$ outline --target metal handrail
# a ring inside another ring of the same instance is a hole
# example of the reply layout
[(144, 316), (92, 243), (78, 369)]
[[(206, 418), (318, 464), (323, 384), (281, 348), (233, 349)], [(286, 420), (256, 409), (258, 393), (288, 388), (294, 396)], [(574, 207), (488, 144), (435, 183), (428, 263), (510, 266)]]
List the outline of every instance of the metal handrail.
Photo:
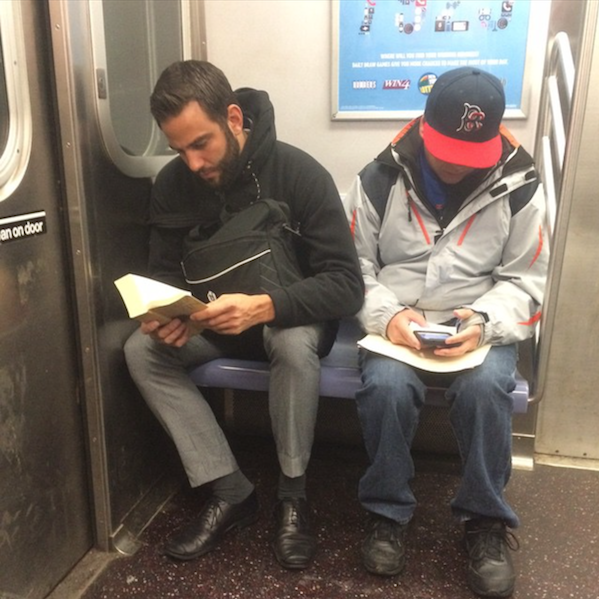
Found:
[(542, 154), (543, 158), (541, 168), (543, 182), (545, 190), (547, 217), (547, 223), (550, 243), (553, 237), (555, 220), (557, 209), (557, 197), (556, 192), (552, 157), (551, 142), (549, 136), (543, 136), (542, 141)]
[[(557, 76), (553, 75), (548, 77), (547, 82), (549, 105), (551, 112), (551, 131), (556, 149), (557, 153), (557, 164), (562, 166), (565, 153), (566, 138), (564, 120), (559, 88)], [(561, 167), (560, 172), (561, 175)]]
[(568, 109), (570, 106), (574, 87), (575, 71), (575, 67), (568, 35), (563, 31), (556, 34), (553, 44), (552, 51), (555, 66), (559, 66), (561, 75), (564, 81), (566, 92), (566, 97), (568, 104)]
[[(549, 234), (549, 242), (553, 247), (559, 201), (559, 193), (562, 181), (562, 172), (566, 150), (566, 142), (569, 125), (575, 77), (575, 68), (568, 36), (566, 32), (559, 32), (554, 36), (546, 70), (540, 119), (540, 133), (538, 137), (536, 156), (539, 168), (542, 174), (545, 193), (547, 227)], [(543, 394), (546, 375), (548, 344), (542, 341), (551, 336), (551, 325), (543, 319), (537, 332), (534, 354), (534, 372), (532, 390), (529, 399), (529, 405), (539, 402)]]

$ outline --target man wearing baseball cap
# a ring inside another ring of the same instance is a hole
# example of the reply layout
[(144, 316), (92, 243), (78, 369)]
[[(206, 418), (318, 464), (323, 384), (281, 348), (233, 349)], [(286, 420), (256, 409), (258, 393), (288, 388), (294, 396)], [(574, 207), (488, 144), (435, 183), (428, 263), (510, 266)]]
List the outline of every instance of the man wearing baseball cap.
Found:
[[(478, 69), (464, 67), (441, 74), (431, 90), (423, 116), (409, 123), (375, 160), (362, 169), (346, 198), (366, 287), (366, 300), (358, 316), (365, 332), (382, 335), (393, 343), (418, 350), (424, 349), (412, 329), (438, 323), (457, 327), (440, 348), (424, 350), (440, 361), (465, 354), (483, 345), (492, 346), (480, 366), (452, 373), (446, 393), (450, 420), (462, 458), (463, 474), (450, 509), (464, 530), (468, 560), (467, 579), (470, 588), (480, 596), (507, 597), (512, 594), (516, 578), (509, 551), (517, 545), (510, 529), (519, 526), (518, 517), (503, 495), (511, 470), (511, 422), (513, 407), (510, 392), (514, 389), (518, 342), (533, 335), (543, 297), (548, 259), (544, 230), (544, 195), (532, 159), (501, 124), (505, 106), (504, 87), (496, 77)], [(397, 575), (404, 569), (409, 526), (417, 503), (409, 485), (415, 471), (410, 451), (430, 375), (403, 362), (361, 349), (362, 384), (356, 399), (370, 464), (359, 483), (359, 500), (369, 515), (369, 532), (360, 549), (365, 568), (376, 575)]]

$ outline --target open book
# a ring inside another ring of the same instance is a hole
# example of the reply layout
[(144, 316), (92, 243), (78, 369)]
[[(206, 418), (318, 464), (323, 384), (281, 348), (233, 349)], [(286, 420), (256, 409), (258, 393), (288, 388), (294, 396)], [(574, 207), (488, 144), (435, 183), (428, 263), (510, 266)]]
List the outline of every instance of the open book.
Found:
[(430, 372), (443, 373), (449, 373), (474, 368), (483, 362), (491, 346), (485, 345), (463, 355), (454, 357), (446, 357), (436, 356), (432, 350), (416, 350), (407, 346), (397, 345), (379, 335), (370, 334), (357, 342), (359, 346), (370, 351), (404, 362), (416, 368)]
[[(149, 278), (134, 274), (127, 274), (115, 281), (116, 286), (122, 297), (130, 317), (143, 322), (157, 321), (161, 324), (166, 324), (174, 318), (186, 318), (191, 314), (206, 308), (206, 304), (191, 295), (191, 292)], [(202, 326), (190, 321), (191, 332), (195, 334), (202, 330)]]

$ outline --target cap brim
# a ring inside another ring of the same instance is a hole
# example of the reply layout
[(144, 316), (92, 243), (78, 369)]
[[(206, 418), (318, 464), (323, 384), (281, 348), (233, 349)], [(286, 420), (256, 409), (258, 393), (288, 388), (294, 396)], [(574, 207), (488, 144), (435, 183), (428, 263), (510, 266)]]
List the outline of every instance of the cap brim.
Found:
[(425, 122), (422, 133), (425, 146), (434, 157), (445, 162), (473, 168), (488, 168), (495, 165), (499, 161), (502, 151), (502, 143), (500, 134), (486, 142), (468, 142), (448, 137), (438, 132)]

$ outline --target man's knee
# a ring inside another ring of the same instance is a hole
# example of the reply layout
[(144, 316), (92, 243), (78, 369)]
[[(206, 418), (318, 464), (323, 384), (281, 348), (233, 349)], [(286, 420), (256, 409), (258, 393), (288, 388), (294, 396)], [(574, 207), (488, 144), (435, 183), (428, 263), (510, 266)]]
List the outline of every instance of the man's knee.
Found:
[(383, 418), (390, 417), (410, 418), (417, 414), (423, 402), (421, 394), (403, 380), (385, 378), (378, 381), (373, 381), (359, 390), (356, 395), (356, 399), (358, 410), (361, 415), (378, 415)]
[(311, 362), (316, 363), (318, 360), (319, 335), (321, 334), (318, 327), (310, 326), (306, 326), (287, 328), (271, 328), (265, 332), (265, 346), (271, 362), (275, 361), (301, 365), (306, 365)]
[(360, 364), (362, 372), (363, 389), (376, 395), (401, 397), (413, 394), (413, 392), (424, 393), (425, 387), (418, 377), (410, 367), (396, 360), (367, 352), (362, 358)]
[(135, 380), (137, 376), (146, 376), (149, 363), (151, 362), (150, 357), (152, 352), (156, 350), (156, 344), (152, 338), (148, 335), (143, 334), (138, 328), (130, 336), (125, 343), (123, 348), (127, 366), (131, 375)]
[(383, 418), (400, 416), (406, 418), (410, 417), (417, 412), (420, 402), (415, 394), (406, 389), (405, 392), (400, 392), (396, 387), (381, 385), (367, 392), (362, 389), (356, 393), (356, 400), (358, 411), (361, 416), (373, 415)]
[(129, 337), (126, 341), (123, 348), (127, 364), (131, 369), (131, 365), (145, 352), (146, 336), (142, 334), (139, 329), (136, 329)]
[(499, 410), (512, 410), (512, 399), (509, 393), (513, 389), (512, 378), (501, 374), (485, 371), (480, 371), (462, 379), (449, 390), (449, 398), (452, 403), (452, 411), (471, 414), (489, 412), (495, 413)]
[(476, 409), (487, 404), (510, 404), (511, 400), (509, 395), (515, 387), (516, 351), (514, 346), (501, 346), (492, 348), (482, 365), (459, 375), (450, 387), (448, 395), (450, 400), (457, 398), (466, 407)]

